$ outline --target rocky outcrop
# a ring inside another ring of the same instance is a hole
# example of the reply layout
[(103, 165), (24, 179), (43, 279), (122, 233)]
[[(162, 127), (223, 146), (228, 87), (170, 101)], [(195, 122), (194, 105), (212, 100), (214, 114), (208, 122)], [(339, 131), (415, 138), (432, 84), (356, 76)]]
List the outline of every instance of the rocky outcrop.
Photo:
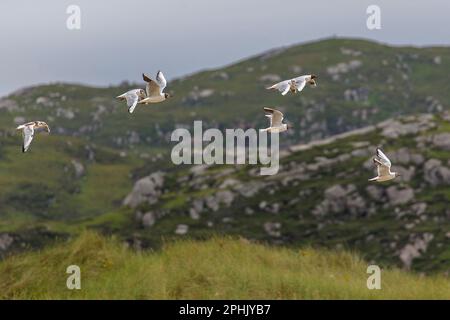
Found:
[(274, 82), (272, 83), (278, 82), (282, 80), (280, 76), (275, 74), (265, 74), (259, 78), (259, 81), (264, 82)]
[(281, 227), (281, 223), (277, 222), (268, 222), (264, 223), (264, 229), (267, 234), (272, 237), (280, 237), (281, 235), (281, 230), (280, 232)]
[(439, 149), (450, 151), (450, 133), (441, 133), (433, 136), (432, 141), (433, 145)]
[(369, 90), (366, 88), (358, 88), (354, 89), (346, 89), (344, 92), (344, 98), (346, 101), (363, 102), (367, 101), (369, 96)]
[(336, 185), (325, 190), (324, 195), (324, 200), (313, 210), (313, 214), (319, 216), (323, 216), (329, 213), (337, 213), (348, 212), (355, 215), (361, 214), (366, 211), (366, 202), (356, 190), (356, 187), (353, 185), (346, 186)]
[(421, 132), (426, 131), (436, 126), (433, 120), (433, 115), (418, 115), (420, 116), (407, 118), (407, 121), (393, 120), (388, 120), (379, 125), (382, 129), (382, 136), (393, 139), (403, 136), (410, 135), (416, 135)]
[(362, 66), (362, 62), (359, 60), (352, 60), (348, 62), (342, 62), (327, 68), (327, 73), (331, 76), (333, 80), (338, 80), (340, 79), (340, 75), (347, 73), (356, 69)]
[(408, 187), (404, 188), (400, 188), (396, 186), (392, 186), (386, 189), (386, 191), (390, 204), (394, 206), (399, 205), (405, 204), (409, 202), (414, 199), (414, 191), (413, 189)]
[(6, 251), (11, 246), (14, 241), (13, 237), (6, 233), (2, 234), (0, 234), (0, 251)]
[(425, 163), (424, 168), (424, 178), (430, 185), (435, 186), (446, 184), (450, 184), (450, 169), (445, 166), (443, 166), (441, 161), (436, 159), (430, 159)]
[(175, 231), (175, 234), (180, 235), (184, 235), (188, 233), (189, 227), (189, 226), (184, 224), (180, 224), (178, 225), (177, 226), (177, 227)]
[(82, 163), (75, 159), (74, 158), (71, 162), (72, 165), (74, 169), (75, 173), (75, 177), (78, 178), (82, 177), (84, 175), (85, 171), (85, 169)]
[(155, 204), (158, 200), (162, 193), (162, 188), (164, 184), (164, 173), (160, 172), (156, 172), (152, 174), (137, 181), (134, 186), (132, 192), (123, 200), (123, 205), (135, 208), (140, 205), (144, 203), (149, 204)]
[(427, 249), (429, 244), (434, 238), (433, 234), (429, 233), (426, 233), (422, 236), (414, 237), (413, 242), (406, 245), (401, 249), (399, 253), (399, 257), (403, 264), (405, 268), (410, 269), (413, 259), (420, 257), (424, 253), (425, 253)]

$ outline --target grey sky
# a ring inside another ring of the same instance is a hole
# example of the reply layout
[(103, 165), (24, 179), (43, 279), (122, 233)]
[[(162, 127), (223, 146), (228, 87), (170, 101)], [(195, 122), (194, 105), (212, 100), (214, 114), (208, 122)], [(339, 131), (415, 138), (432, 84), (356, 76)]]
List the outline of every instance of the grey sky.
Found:
[[(159, 69), (163, 69), (169, 79), (207, 68), (219, 67), (275, 47), (304, 42), (332, 36), (368, 38), (391, 44), (434, 45), (450, 45), (449, 26), (450, 0), (413, 1), (409, 0), (341, 0), (337, 1), (269, 0), (130, 0), (126, 1), (110, 0), (1, 0), (0, 5), (0, 96), (22, 87), (39, 83), (60, 81), (102, 85), (117, 84), (123, 80), (140, 81), (140, 74), (144, 71), (152, 74)], [(366, 28), (366, 7), (372, 3), (381, 6), (382, 30), (371, 31)], [(71, 31), (66, 28), (66, 9), (71, 3), (81, 7), (81, 30)]]

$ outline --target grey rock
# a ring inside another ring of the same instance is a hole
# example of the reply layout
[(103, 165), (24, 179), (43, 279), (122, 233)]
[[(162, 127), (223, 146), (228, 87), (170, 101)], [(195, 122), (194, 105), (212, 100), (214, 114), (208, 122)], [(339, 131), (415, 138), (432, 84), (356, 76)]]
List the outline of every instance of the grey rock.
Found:
[(84, 175), (85, 171), (85, 169), (82, 163), (75, 159), (71, 160), (71, 162), (73, 166), (75, 171), (75, 174), (76, 178), (79, 178)]
[(12, 244), (14, 241), (14, 240), (9, 234), (5, 233), (4, 234), (0, 234), (0, 250), (4, 251), (8, 249)]
[(189, 226), (184, 224), (181, 224), (177, 225), (177, 227), (175, 231), (175, 234), (179, 235), (183, 235), (187, 234), (188, 230), (189, 230)]
[(346, 89), (344, 92), (344, 99), (347, 101), (361, 102), (365, 102), (368, 101), (369, 94), (369, 90), (366, 88), (358, 88), (356, 89)]
[(366, 187), (366, 190), (370, 197), (374, 200), (379, 201), (382, 199), (383, 193), (383, 189), (374, 185), (370, 185)]
[(262, 82), (278, 82), (282, 80), (280, 76), (275, 74), (266, 74), (262, 76), (258, 79)]
[(441, 133), (433, 136), (432, 142), (434, 146), (438, 147), (440, 149), (447, 150), (445, 151), (450, 151), (450, 133)]
[(395, 166), (395, 170), (394, 171), (400, 174), (400, 178), (397, 179), (401, 179), (399, 180), (406, 182), (412, 181), (411, 180), (414, 176), (416, 170), (415, 167), (411, 166), (408, 169), (404, 167), (400, 166)]
[(363, 214), (366, 210), (366, 203), (364, 199), (356, 192), (356, 187), (353, 185), (349, 185), (346, 187), (339, 185), (335, 185), (325, 190), (324, 195), (324, 200), (317, 206), (313, 209), (312, 214), (319, 216), (323, 216), (329, 213), (340, 213), (348, 211), (350, 213), (354, 215)]
[(142, 225), (145, 227), (150, 227), (154, 225), (156, 220), (155, 215), (153, 212), (146, 212), (142, 217)]
[(164, 173), (160, 172), (156, 172), (152, 174), (137, 181), (134, 186), (132, 192), (123, 200), (123, 205), (128, 206), (134, 208), (144, 203), (153, 204), (157, 202), (159, 198), (162, 193), (162, 189), (164, 182)]
[(450, 169), (442, 165), (442, 161), (435, 159), (429, 159), (424, 165), (424, 178), (430, 185), (435, 186), (446, 184), (450, 184)]
[(414, 199), (414, 191), (413, 189), (408, 187), (403, 189), (399, 189), (397, 186), (390, 186), (386, 191), (389, 201), (391, 205), (400, 205), (405, 204), (409, 202)]
[(276, 237), (280, 237), (281, 235), (281, 230), (280, 232), (281, 227), (281, 223), (277, 222), (268, 222), (264, 223), (264, 229), (269, 236)]
[(413, 259), (420, 257), (424, 253), (425, 253), (429, 244), (434, 238), (433, 234), (429, 233), (425, 233), (422, 237), (416, 237), (412, 243), (406, 245), (400, 250), (399, 255), (400, 260), (403, 262), (405, 268), (410, 269)]
[(2, 110), (3, 109), (8, 111), (9, 112), (16, 112), (21, 110), (18, 105), (14, 100), (8, 99), (1, 99), (0, 102), (0, 110)]

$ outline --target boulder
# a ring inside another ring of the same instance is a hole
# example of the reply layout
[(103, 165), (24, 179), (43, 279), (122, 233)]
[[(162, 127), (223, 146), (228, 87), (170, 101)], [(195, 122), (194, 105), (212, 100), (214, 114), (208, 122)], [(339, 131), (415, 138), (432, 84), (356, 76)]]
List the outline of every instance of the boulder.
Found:
[(7, 250), (12, 244), (14, 241), (14, 240), (9, 234), (5, 233), (4, 234), (0, 234), (0, 250), (3, 251)]
[(442, 161), (435, 159), (429, 159), (424, 165), (424, 178), (430, 185), (435, 186), (446, 184), (450, 184), (450, 169), (442, 165)]
[(403, 189), (400, 189), (396, 186), (390, 186), (386, 191), (390, 204), (395, 206), (396, 205), (400, 205), (405, 204), (409, 202), (414, 199), (414, 191), (413, 189), (408, 187)]
[(155, 214), (152, 212), (148, 212), (142, 215), (142, 225), (145, 227), (150, 227), (154, 225), (156, 221)]
[(450, 151), (450, 133), (442, 133), (434, 135), (432, 141), (433, 145), (440, 149), (447, 150), (445, 151)]
[(145, 203), (149, 204), (153, 204), (157, 202), (162, 193), (162, 189), (164, 182), (164, 173), (160, 172), (156, 172), (152, 174), (137, 181), (134, 186), (132, 192), (123, 200), (123, 205), (135, 208), (141, 204)]
[(175, 231), (175, 234), (179, 235), (183, 235), (187, 234), (188, 230), (189, 230), (189, 226), (184, 224), (181, 224), (177, 225), (177, 227)]
[(276, 237), (280, 237), (281, 235), (281, 230), (280, 232), (281, 227), (281, 223), (277, 222), (268, 222), (264, 223), (264, 229), (269, 236)]
[(406, 245), (400, 250), (399, 255), (400, 260), (402, 261), (406, 269), (410, 269), (412, 262), (415, 258), (420, 257), (424, 253), (425, 253), (429, 244), (434, 238), (433, 234), (429, 233), (425, 233), (422, 237), (416, 237), (412, 243)]

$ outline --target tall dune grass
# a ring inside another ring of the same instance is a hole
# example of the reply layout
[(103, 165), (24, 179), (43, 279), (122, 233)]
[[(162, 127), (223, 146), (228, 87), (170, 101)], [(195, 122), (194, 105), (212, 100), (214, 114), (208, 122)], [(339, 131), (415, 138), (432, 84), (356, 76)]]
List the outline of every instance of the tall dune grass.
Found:
[[(355, 255), (347, 252), (333, 252), (307, 248), (299, 250), (277, 248), (251, 243), (243, 239), (217, 238), (202, 242), (188, 240), (167, 244), (161, 252), (135, 252), (113, 238), (106, 238), (92, 232), (84, 232), (77, 239), (42, 250), (10, 257), (0, 263), (0, 298), (5, 299), (450, 299), (450, 280), (442, 276), (422, 277), (399, 270), (382, 270), (382, 290), (369, 290), (366, 286), (368, 264)], [(74, 264), (81, 268), (81, 290), (69, 290), (66, 286), (66, 267)]]

